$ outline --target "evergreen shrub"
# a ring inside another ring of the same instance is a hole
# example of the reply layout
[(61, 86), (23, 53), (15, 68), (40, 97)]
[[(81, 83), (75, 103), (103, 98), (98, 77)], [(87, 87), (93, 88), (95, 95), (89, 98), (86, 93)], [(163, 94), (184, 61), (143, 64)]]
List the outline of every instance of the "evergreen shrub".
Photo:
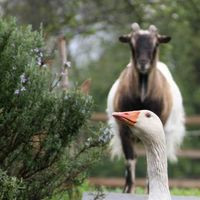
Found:
[[(51, 73), (48, 67), (42, 64), (44, 43), (41, 32), (32, 31), (31, 26), (18, 26), (13, 18), (6, 20), (0, 19), (0, 74), (1, 78), (0, 85), (0, 196), (2, 200), (23, 199), (43, 199), (51, 196), (56, 192), (60, 192), (64, 190), (71, 191), (76, 185), (80, 185), (84, 179), (88, 168), (101, 157), (106, 141), (106, 134), (105, 128), (98, 129), (90, 126), (88, 120), (90, 117), (93, 101), (91, 97), (86, 95), (81, 94), (77, 89), (66, 91), (68, 92), (52, 90), (52, 80)], [(104, 136), (98, 137), (104, 131)]]

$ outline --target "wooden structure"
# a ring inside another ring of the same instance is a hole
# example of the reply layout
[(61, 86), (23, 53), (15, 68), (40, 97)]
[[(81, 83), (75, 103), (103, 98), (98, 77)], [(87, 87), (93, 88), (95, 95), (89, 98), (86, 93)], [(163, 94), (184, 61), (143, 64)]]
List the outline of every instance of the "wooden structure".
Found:
[[(192, 159), (200, 159), (200, 150), (196, 149), (182, 149), (177, 152), (178, 157), (186, 157)], [(186, 117), (186, 125), (199, 125), (200, 127), (200, 116), (190, 116)], [(94, 113), (91, 118), (91, 120), (96, 121), (100, 121), (105, 122), (107, 121), (107, 117), (106, 113)], [(138, 149), (137, 152), (139, 156), (144, 156), (145, 154), (145, 153), (144, 149), (140, 148), (139, 149), (137, 148)], [(197, 133), (194, 135), (200, 136), (200, 130), (198, 134)]]
[[(124, 184), (124, 178), (106, 178), (100, 177), (102, 178), (96, 177), (91, 177), (90, 176), (89, 181), (90, 184), (99, 187), (97, 186), (114, 187), (118, 187), (123, 188)], [(196, 188), (200, 189), (200, 180), (198, 179), (169, 179), (169, 186), (172, 188)], [(145, 178), (137, 178), (136, 181), (136, 185), (137, 187), (141, 187), (145, 188), (147, 183)]]
[(70, 66), (70, 62), (67, 60), (68, 54), (66, 46), (66, 40), (64, 36), (60, 36), (58, 39), (58, 47), (60, 52), (61, 62), (61, 70), (60, 85), (63, 90), (67, 90), (69, 87), (68, 69)]
[[(200, 125), (200, 116), (187, 116), (186, 119), (186, 125)], [(106, 113), (93, 113), (92, 118), (90, 118), (94, 121), (103, 121), (103, 122), (107, 121), (107, 117)]]
[[(106, 178), (100, 177), (102, 178), (94, 177), (90, 177), (88, 182), (92, 185), (98, 186), (117, 187), (123, 187), (124, 185), (124, 178)], [(200, 180), (198, 179), (170, 179), (169, 182), (170, 187), (189, 188), (196, 188), (200, 189)], [(182, 149), (177, 152), (178, 157), (185, 157), (191, 159), (195, 159), (200, 160), (200, 150), (198, 149)], [(186, 125), (196, 126), (200, 125), (200, 116), (187, 116), (186, 119)], [(94, 113), (91, 118), (92, 121), (99, 121), (106, 122), (107, 118), (106, 113)], [(136, 185), (141, 187), (145, 187), (146, 185), (146, 179), (144, 178), (137, 178)], [(137, 151), (138, 155), (141, 156), (145, 156), (145, 150), (140, 146), (138, 146)], [(195, 134), (191, 135), (192, 136), (200, 136), (200, 131), (195, 131)]]

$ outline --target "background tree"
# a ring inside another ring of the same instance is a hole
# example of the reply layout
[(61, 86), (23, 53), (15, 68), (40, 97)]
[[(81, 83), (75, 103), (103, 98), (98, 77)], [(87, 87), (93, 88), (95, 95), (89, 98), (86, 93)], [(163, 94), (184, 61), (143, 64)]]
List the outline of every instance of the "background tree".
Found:
[[(184, 101), (187, 113), (190, 114), (198, 113), (200, 109), (199, 80), (200, 73), (199, 70), (199, 58), (198, 54), (200, 47), (199, 31), (200, 7), (197, 0), (186, 1), (186, 0), (165, 1), (155, 0), (126, 0), (121, 2), (116, 0), (110, 0), (109, 3), (105, 0), (101, 1), (79, 0), (40, 1), (27, 0), (9, 1), (6, 0), (1, 4), (3, 16), (15, 15), (19, 23), (31, 23), (34, 29), (38, 29), (43, 22), (45, 35), (49, 36), (61, 33), (65, 34), (70, 47), (78, 47), (74, 50), (70, 48), (75, 54), (71, 53), (73, 61), (77, 62), (80, 58), (85, 56), (87, 60), (86, 64), (80, 62), (82, 71), (74, 69), (77, 78), (81, 80), (83, 76), (90, 76), (94, 79), (92, 87), (92, 95), (94, 95), (96, 104), (98, 104), (97, 109), (101, 111), (105, 109), (106, 94), (121, 69), (125, 66), (129, 53), (129, 48), (118, 43), (118, 36), (122, 34), (130, 31), (130, 24), (137, 21), (141, 26), (145, 28), (151, 24), (155, 24), (161, 33), (172, 35), (172, 41), (161, 49), (161, 59), (168, 65), (180, 87), (184, 97)], [(104, 84), (96, 79), (100, 70), (103, 77), (106, 73), (107, 78)], [(102, 91), (96, 96), (96, 91)], [(96, 58), (92, 61), (91, 55)], [(99, 40), (99, 45), (96, 44)], [(115, 53), (113, 55), (113, 48)]]

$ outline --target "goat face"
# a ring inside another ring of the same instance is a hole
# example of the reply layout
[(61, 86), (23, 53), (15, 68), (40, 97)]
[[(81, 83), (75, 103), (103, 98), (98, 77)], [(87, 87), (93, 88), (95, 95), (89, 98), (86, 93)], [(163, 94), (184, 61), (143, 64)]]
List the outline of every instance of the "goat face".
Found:
[(135, 23), (131, 25), (133, 30), (130, 34), (119, 37), (119, 40), (122, 42), (129, 43), (132, 51), (132, 55), (133, 61), (137, 71), (142, 74), (146, 74), (147, 73), (151, 70), (154, 65), (154, 62), (157, 61), (156, 58), (157, 50), (160, 43), (165, 43), (169, 42), (171, 38), (168, 36), (163, 35), (159, 35), (157, 32), (157, 28), (153, 25), (150, 26), (148, 30), (141, 30), (138, 24)]

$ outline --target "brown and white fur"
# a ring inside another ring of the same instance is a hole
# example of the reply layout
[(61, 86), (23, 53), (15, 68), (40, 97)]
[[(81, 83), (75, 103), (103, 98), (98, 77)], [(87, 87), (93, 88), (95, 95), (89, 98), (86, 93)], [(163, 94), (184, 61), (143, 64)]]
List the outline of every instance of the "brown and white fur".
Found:
[(113, 112), (129, 111), (134, 110), (141, 110), (143, 109), (150, 110), (157, 114), (163, 123), (165, 131), (168, 157), (172, 160), (176, 160), (176, 151), (183, 139), (184, 135), (184, 110), (182, 102), (182, 97), (178, 87), (172, 77), (167, 67), (164, 63), (159, 62), (158, 54), (159, 54), (158, 48), (160, 43), (166, 43), (170, 41), (170, 37), (158, 34), (156, 27), (152, 24), (148, 30), (141, 30), (138, 24), (134, 23), (132, 26), (132, 31), (130, 34), (121, 36), (118, 40), (129, 44), (132, 52), (130, 63), (127, 66), (122, 72), (119, 78), (116, 80), (111, 89), (108, 96), (107, 107), (107, 112), (111, 129), (113, 136), (111, 142), (111, 150), (113, 156), (120, 155), (123, 151), (126, 161), (126, 179), (124, 191), (129, 193), (133, 191), (134, 187), (135, 179), (136, 152), (134, 146), (136, 139), (130, 131), (129, 127), (115, 120), (112, 115)]

